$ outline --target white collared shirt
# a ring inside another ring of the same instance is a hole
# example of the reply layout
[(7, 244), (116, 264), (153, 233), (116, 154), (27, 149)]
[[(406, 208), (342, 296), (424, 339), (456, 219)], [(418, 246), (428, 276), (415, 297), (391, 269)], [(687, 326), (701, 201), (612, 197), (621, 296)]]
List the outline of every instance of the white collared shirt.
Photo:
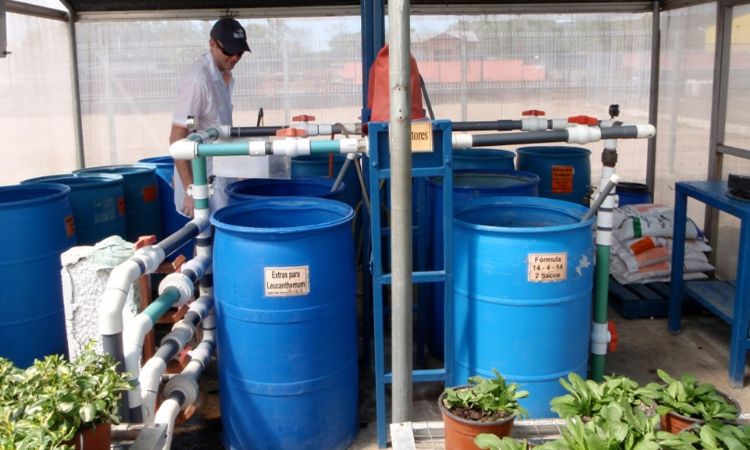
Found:
[[(214, 62), (210, 52), (206, 52), (194, 63), (180, 82), (173, 112), (172, 123), (185, 128), (187, 116), (194, 116), (200, 130), (226, 125), (232, 126), (232, 106), (231, 96), (235, 81), (230, 71), (229, 83), (225, 82), (222, 74)], [(211, 212), (227, 204), (227, 197), (224, 191), (226, 180), (218, 176), (214, 181), (214, 194), (210, 200)], [(184, 188), (176, 170), (174, 180), (175, 202), (176, 210), (181, 213), (184, 196)], [(211, 158), (207, 158), (207, 172), (209, 176), (213, 174)]]

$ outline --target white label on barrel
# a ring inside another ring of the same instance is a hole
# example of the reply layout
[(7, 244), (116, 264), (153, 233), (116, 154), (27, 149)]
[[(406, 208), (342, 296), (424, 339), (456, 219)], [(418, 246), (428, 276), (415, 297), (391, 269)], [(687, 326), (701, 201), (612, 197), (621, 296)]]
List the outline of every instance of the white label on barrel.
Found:
[(567, 274), (567, 253), (544, 253), (540, 254), (528, 254), (528, 282), (557, 282), (566, 280)]
[(297, 266), (293, 267), (264, 267), (264, 295), (268, 297), (282, 297), (306, 295), (310, 293), (309, 266)]

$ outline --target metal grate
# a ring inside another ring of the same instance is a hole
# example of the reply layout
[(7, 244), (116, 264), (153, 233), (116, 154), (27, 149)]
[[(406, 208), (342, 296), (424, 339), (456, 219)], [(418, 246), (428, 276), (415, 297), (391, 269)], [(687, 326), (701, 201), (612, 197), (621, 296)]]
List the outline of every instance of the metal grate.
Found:
[[(390, 426), (393, 450), (445, 450), (444, 443), (444, 425), (442, 421), (429, 421), (427, 422), (411, 422), (397, 423)], [(526, 440), (533, 444), (537, 444), (560, 437), (562, 429), (565, 424), (565, 419), (540, 419), (536, 420), (515, 421), (512, 432), (512, 437)]]

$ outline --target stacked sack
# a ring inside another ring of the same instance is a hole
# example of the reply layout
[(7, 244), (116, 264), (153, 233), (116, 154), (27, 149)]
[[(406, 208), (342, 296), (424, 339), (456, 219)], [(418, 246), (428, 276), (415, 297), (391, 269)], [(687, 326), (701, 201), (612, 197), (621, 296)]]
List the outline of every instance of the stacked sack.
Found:
[[(645, 283), (670, 280), (671, 268), (671, 259), (674, 215), (672, 209), (659, 204), (635, 204), (616, 208), (614, 213), (612, 253), (610, 265), (610, 273), (620, 284)], [(685, 238), (684, 279), (688, 280), (708, 278), (705, 272), (714, 270), (705, 253), (711, 250), (702, 232), (690, 218), (686, 222)]]

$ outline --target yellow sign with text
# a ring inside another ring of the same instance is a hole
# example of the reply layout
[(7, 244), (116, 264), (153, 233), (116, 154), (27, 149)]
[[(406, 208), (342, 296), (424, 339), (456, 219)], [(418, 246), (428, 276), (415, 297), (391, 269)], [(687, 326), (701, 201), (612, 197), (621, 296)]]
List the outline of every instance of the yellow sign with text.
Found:
[(413, 153), (429, 152), (433, 152), (433, 140), (432, 123), (429, 121), (423, 121), (419, 122), (413, 122), (411, 125), (411, 144)]

